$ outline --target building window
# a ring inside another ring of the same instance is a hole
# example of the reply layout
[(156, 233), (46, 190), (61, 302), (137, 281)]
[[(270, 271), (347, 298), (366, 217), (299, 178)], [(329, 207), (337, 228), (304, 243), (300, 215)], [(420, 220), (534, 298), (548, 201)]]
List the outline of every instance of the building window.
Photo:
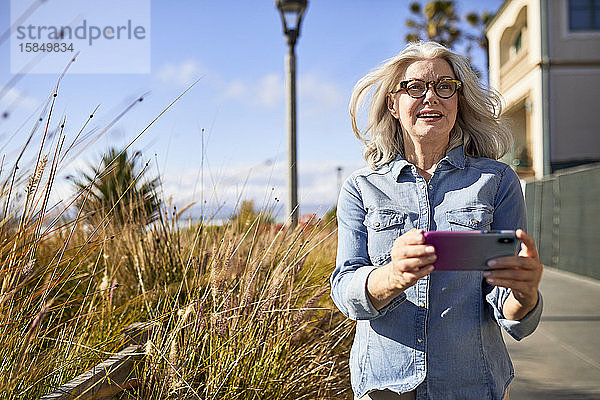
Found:
[(518, 54), (521, 49), (522, 45), (522, 31), (519, 31), (519, 32), (513, 42), (513, 46), (515, 54)]
[(569, 0), (569, 31), (595, 31), (600, 30), (600, 0)]

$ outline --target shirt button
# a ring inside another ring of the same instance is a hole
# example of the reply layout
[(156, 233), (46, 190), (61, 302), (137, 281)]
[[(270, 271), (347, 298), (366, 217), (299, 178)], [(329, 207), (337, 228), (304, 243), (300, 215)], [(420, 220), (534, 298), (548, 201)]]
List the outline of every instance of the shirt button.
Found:
[(418, 343), (422, 343), (423, 341), (423, 339), (421, 338), (419, 338), (417, 339)]
[(425, 307), (425, 303), (423, 302), (422, 302), (418, 305), (423, 308)]
[(380, 225), (379, 221), (378, 223), (377, 221), (375, 224), (376, 227), (379, 227)]
[(423, 210), (422, 213), (424, 215), (426, 215), (428, 211), (427, 210)]
[(418, 374), (417, 372), (417, 377), (419, 377), (419, 379), (422, 375), (422, 374), (420, 371)]
[(433, 190), (433, 185), (430, 184), (429, 187), (430, 190)]

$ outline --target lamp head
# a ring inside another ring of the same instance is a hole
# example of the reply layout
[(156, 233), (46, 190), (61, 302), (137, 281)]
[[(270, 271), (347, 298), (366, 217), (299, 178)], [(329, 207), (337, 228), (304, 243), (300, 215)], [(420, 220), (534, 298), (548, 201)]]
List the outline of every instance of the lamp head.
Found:
[(295, 43), (295, 41), (300, 34), (300, 27), (302, 18), (308, 4), (308, 0), (275, 0), (275, 4), (280, 13), (281, 16), (284, 33), (288, 38), (291, 43)]

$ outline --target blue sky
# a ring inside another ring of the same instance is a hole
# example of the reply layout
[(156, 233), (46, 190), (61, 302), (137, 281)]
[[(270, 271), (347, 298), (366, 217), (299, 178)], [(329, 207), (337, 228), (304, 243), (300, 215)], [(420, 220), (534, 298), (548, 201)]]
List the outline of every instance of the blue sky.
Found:
[[(70, 163), (62, 167), (55, 193), (56, 199), (67, 199), (71, 193), (64, 177), (98, 158), (107, 147), (127, 145), (173, 99), (191, 82), (199, 78), (199, 83), (133, 144), (133, 150), (141, 150), (144, 161), (149, 160), (151, 174), (161, 173), (164, 193), (181, 207), (193, 201), (225, 205), (224, 211), (234, 206), (237, 196), (252, 199), (260, 206), (265, 196), (285, 199), (286, 136), (285, 127), (284, 55), (287, 50), (278, 13), (271, 0), (179, 1), (152, 1), (150, 30), (151, 62), (150, 74), (69, 74), (64, 78), (56, 105), (56, 116), (66, 116), (67, 142), (75, 136), (92, 110), (101, 105), (88, 128), (101, 129), (130, 102), (143, 93), (150, 92), (143, 102), (139, 103), (112, 129)], [(344, 176), (362, 165), (361, 145), (352, 133), (347, 109), (350, 94), (356, 81), (371, 69), (403, 48), (409, 1), (365, 0), (309, 1), (297, 47), (299, 196), (301, 212), (325, 211), (335, 204), (337, 193), (336, 167), (342, 166)], [(26, 74), (0, 101), (0, 112), (9, 111), (9, 116), (0, 120), (0, 142), (9, 164), (34, 124), (28, 119), (48, 96), (56, 82), (57, 74)], [(0, 88), (14, 77), (10, 72), (10, 40), (0, 44)], [(475, 9), (497, 11), (502, 0), (457, 1), (460, 15)], [(0, 32), (10, 26), (10, 0), (0, 0)], [(53, 0), (46, 0), (35, 13), (51, 13)], [(483, 66), (481, 53), (474, 54), (474, 64)], [(206, 155), (202, 164), (202, 144)], [(136, 14), (130, 7), (125, 12)]]

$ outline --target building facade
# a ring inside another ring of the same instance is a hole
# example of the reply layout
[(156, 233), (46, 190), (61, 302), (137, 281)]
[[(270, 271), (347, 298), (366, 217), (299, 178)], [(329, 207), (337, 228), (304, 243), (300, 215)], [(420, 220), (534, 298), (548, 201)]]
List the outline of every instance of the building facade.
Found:
[(489, 84), (503, 95), (505, 102), (504, 115), (508, 118), (515, 140), (513, 152), (504, 159), (513, 165), (521, 177), (541, 177), (562, 168), (600, 161), (600, 0), (506, 0), (486, 30), (489, 46)]

